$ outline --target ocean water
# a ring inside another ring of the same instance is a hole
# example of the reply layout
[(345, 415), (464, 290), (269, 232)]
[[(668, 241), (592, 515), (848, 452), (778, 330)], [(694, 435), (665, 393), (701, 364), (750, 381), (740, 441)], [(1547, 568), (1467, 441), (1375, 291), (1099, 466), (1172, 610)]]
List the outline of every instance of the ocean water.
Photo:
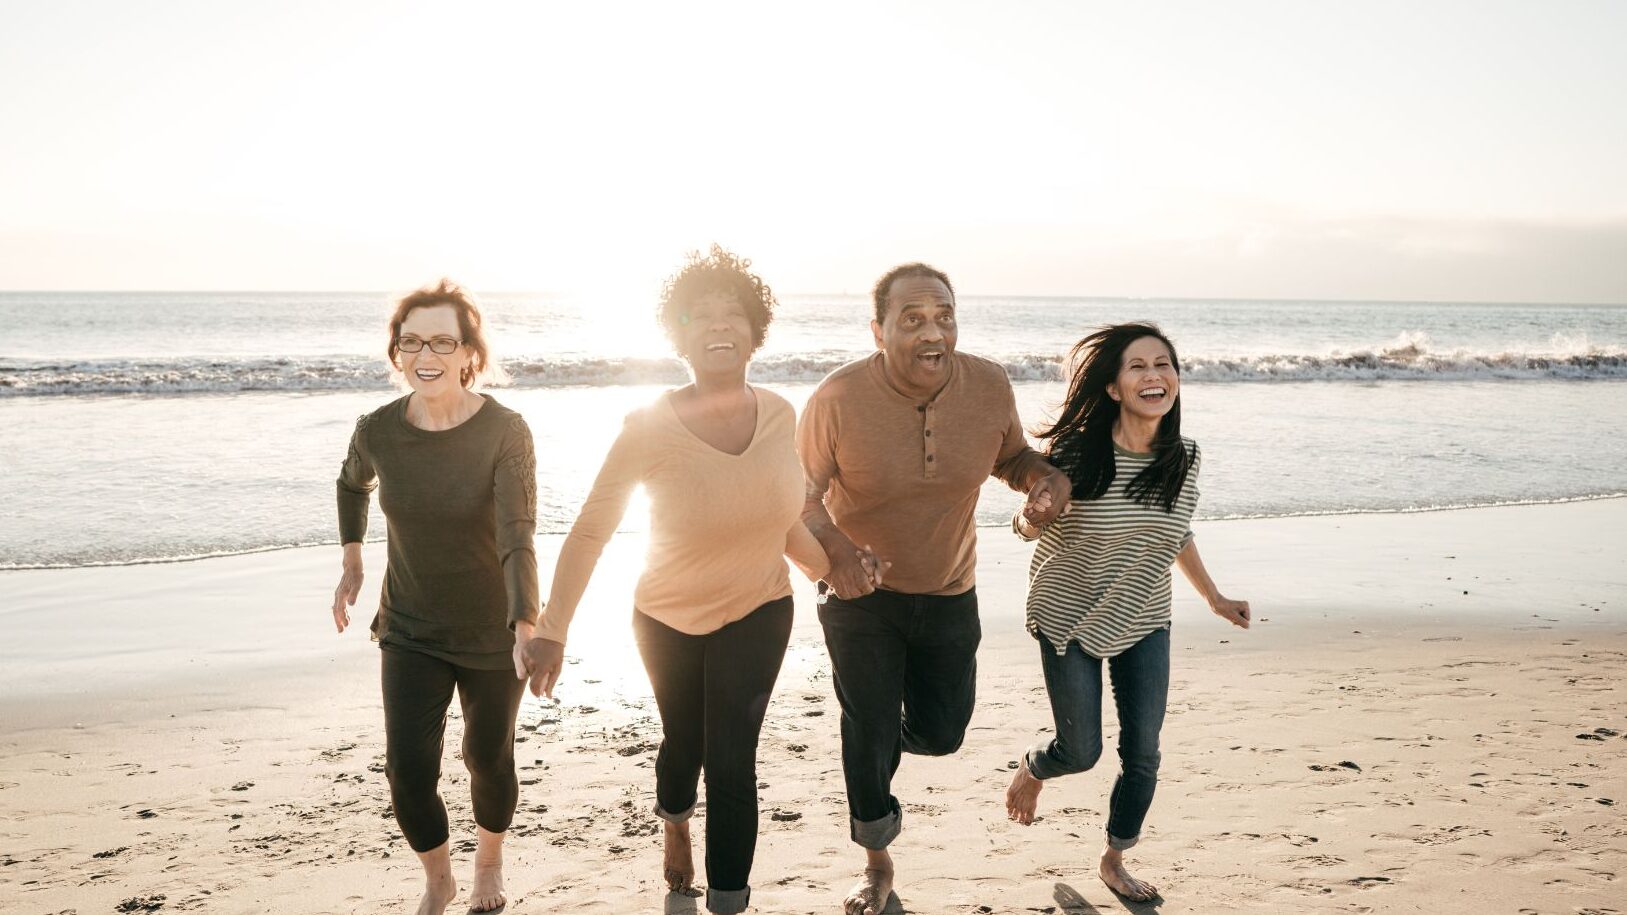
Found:
[[(1205, 450), (1200, 518), (1407, 510), (1627, 494), (1627, 306), (1005, 298), (963, 297), (959, 348), (1002, 361), (1013, 380), (1023, 418), (1033, 426), (1062, 398), (1066, 349), (1095, 324), (1134, 319), (1157, 320), (1178, 344), (1184, 367), (1185, 429)], [(354, 293), (0, 294), (0, 543), (0, 569), (157, 561), (336, 541), (332, 484), (355, 418), (396, 395), (382, 357), (389, 297)], [(580, 303), (545, 295), (483, 296), (494, 344), (515, 382), (491, 393), (527, 416), (537, 437), (541, 531), (566, 531), (624, 414), (685, 377), (655, 323), (653, 303)], [(872, 350), (867, 299), (846, 296), (786, 296), (751, 375), (799, 407), (825, 372)], [(991, 481), (980, 506), (979, 523), (1004, 524), (1019, 497)], [(642, 528), (644, 508), (636, 501), (623, 527)]]

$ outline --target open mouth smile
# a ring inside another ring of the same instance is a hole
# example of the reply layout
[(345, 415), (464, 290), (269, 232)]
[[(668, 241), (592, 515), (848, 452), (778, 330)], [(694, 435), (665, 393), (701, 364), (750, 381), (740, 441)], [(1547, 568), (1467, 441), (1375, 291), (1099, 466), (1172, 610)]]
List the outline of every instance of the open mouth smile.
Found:
[(417, 369), (414, 373), (419, 380), (427, 382), (437, 380), (444, 374), (444, 370), (434, 369)]
[(1162, 401), (1167, 395), (1167, 389), (1162, 386), (1153, 386), (1138, 392), (1138, 397), (1145, 402), (1150, 403), (1157, 403)]

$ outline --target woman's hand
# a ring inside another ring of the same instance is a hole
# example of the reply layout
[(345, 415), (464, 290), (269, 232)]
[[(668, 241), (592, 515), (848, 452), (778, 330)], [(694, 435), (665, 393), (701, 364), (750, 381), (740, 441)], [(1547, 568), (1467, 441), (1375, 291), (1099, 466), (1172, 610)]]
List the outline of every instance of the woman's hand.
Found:
[(891, 561), (885, 562), (876, 554), (871, 546), (867, 545), (860, 549), (856, 550), (855, 554), (864, 570), (872, 589), (878, 589), (882, 587), (885, 572), (892, 566)]
[(517, 663), (517, 673), (522, 663), (529, 678), (529, 687), (533, 695), (553, 698), (552, 691), (562, 671), (564, 652), (564, 644), (547, 638), (531, 637), (516, 649), (521, 658)]
[(332, 608), (333, 617), (337, 632), (342, 634), (349, 624), (350, 618), (347, 607), (355, 604), (364, 578), (360, 543), (346, 543), (344, 547), (343, 571), (338, 585), (335, 590)]
[(531, 676), (530, 664), (525, 652), (525, 645), (532, 639), (534, 632), (534, 623), (522, 620), (514, 623), (514, 646), (512, 652), (512, 658), (517, 679), (524, 680)]
[(1248, 629), (1250, 625), (1250, 608), (1248, 602), (1229, 599), (1222, 595), (1217, 594), (1211, 604), (1211, 609), (1215, 614), (1241, 628)]

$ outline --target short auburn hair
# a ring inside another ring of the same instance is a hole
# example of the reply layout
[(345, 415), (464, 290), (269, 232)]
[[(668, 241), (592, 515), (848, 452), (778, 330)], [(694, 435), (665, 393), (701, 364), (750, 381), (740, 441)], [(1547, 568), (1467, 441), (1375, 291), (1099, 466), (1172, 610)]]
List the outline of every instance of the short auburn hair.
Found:
[(471, 353), (470, 365), (461, 373), (460, 382), (465, 388), (474, 388), (479, 382), (500, 383), (508, 380), (507, 373), (492, 361), (484, 330), (482, 313), (471, 294), (449, 279), (443, 278), (435, 284), (423, 287), (400, 299), (390, 319), (387, 355), (390, 365), (399, 372), (399, 345), (401, 326), (414, 309), (447, 305), (456, 311), (463, 344)]

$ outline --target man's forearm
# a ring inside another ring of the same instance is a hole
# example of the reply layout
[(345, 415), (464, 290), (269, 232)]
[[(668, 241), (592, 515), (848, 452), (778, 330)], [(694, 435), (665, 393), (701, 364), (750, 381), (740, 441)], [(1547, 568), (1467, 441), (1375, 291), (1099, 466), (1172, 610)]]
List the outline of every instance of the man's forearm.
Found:
[(809, 532), (814, 536), (829, 557), (840, 555), (850, 555), (857, 546), (836, 525), (830, 515), (822, 499), (817, 500), (810, 498), (805, 504), (802, 519)]

